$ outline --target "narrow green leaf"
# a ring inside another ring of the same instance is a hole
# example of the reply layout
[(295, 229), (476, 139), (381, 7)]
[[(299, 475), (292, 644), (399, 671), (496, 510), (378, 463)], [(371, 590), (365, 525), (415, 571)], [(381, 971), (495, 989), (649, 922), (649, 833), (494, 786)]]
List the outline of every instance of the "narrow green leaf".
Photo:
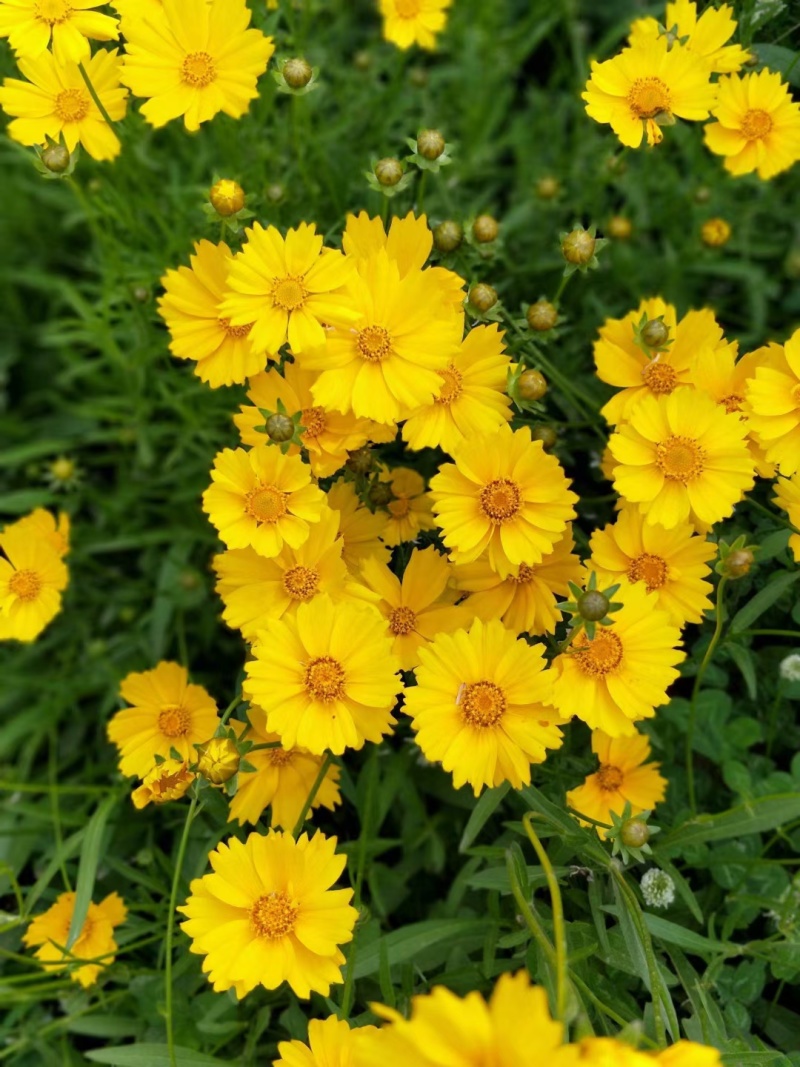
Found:
[[(113, 1048), (109, 1048), (84, 1052), (85, 1057), (91, 1061), (118, 1067), (169, 1067), (171, 1063), (167, 1044), (147, 1044), (143, 1043)], [(176, 1067), (220, 1067), (228, 1062), (196, 1051), (175, 1046)]]
[(736, 951), (736, 947), (730, 943), (711, 939), (670, 921), (648, 912), (643, 912), (645, 922), (652, 936), (657, 939), (677, 946), (682, 949), (705, 957), (709, 955), (728, 952), (729, 950)]
[(79, 935), (84, 923), (92, 897), (104, 831), (109, 815), (120, 799), (120, 794), (115, 792), (104, 799), (97, 808), (86, 828), (81, 850), (74, 909), (65, 948), (70, 949)]
[(697, 973), (679, 949), (676, 947), (669, 950), (670, 959), (702, 1028), (702, 1035), (704, 1043), (718, 1047), (723, 1046), (727, 1040), (727, 1033), (723, 1017), (715, 1001), (709, 995)]
[(740, 837), (773, 829), (800, 817), (800, 793), (788, 793), (759, 798), (716, 815), (702, 815), (682, 825), (659, 841), (659, 851), (671, 852), (702, 843)]
[(733, 618), (730, 625), (731, 634), (739, 633), (747, 629), (787, 591), (800, 576), (800, 571), (781, 571), (770, 580)]
[(355, 967), (355, 978), (359, 979), (380, 972), (382, 944), (390, 967), (413, 960), (421, 953), (443, 943), (461, 944), (466, 939), (473, 938), (482, 943), (486, 935), (486, 920), (450, 919), (446, 920), (428, 920), (406, 926), (383, 936), (360, 950)]
[(463, 833), (459, 846), (459, 851), (464, 852), (469, 848), (508, 792), (510, 787), (508, 782), (504, 782), (500, 787), (488, 790), (481, 796), (471, 813)]

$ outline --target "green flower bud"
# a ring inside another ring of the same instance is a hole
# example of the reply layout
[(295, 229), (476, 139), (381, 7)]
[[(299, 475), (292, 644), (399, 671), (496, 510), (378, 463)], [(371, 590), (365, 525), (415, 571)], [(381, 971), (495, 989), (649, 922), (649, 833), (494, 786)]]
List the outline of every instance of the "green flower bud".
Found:
[(444, 137), (438, 130), (427, 129), (420, 132), (417, 138), (417, 153), (424, 158), (432, 161), (438, 159), (444, 152), (446, 145)]
[(561, 245), (562, 254), (567, 262), (576, 266), (584, 266), (591, 261), (595, 253), (596, 238), (588, 231), (581, 226), (570, 231), (562, 240)]
[(372, 506), (381, 507), (388, 505), (393, 498), (392, 490), (390, 484), (386, 482), (377, 482), (369, 489), (368, 498)]
[(577, 600), (578, 613), (586, 622), (598, 622), (607, 616), (610, 605), (610, 602), (607, 596), (597, 590), (588, 590)]
[(277, 443), (282, 443), (291, 440), (295, 433), (295, 425), (292, 419), (285, 414), (280, 413), (276, 413), (269, 416), (266, 422), (266, 432), (268, 437), (273, 441)]
[(50, 172), (58, 174), (62, 173), (68, 169), (71, 158), (69, 150), (62, 144), (50, 143), (41, 152), (41, 160), (44, 165)]
[(556, 446), (558, 439), (557, 431), (551, 426), (546, 424), (540, 424), (532, 428), (531, 435), (533, 441), (537, 440), (542, 442), (542, 447), (545, 452), (549, 452)]
[(622, 842), (626, 847), (631, 848), (639, 849), (648, 843), (650, 836), (650, 829), (646, 822), (637, 818), (633, 818), (627, 820), (623, 825), (620, 834)]
[(375, 457), (373, 452), (367, 445), (349, 453), (348, 459), (346, 465), (353, 473), (361, 475), (367, 474), (373, 469)]
[(554, 328), (558, 321), (558, 312), (555, 306), (551, 302), (541, 299), (530, 305), (527, 314), (527, 321), (530, 328), (538, 332), (546, 332)]
[(480, 243), (490, 243), (497, 239), (499, 231), (499, 224), (492, 216), (485, 214), (477, 217), (473, 224), (472, 230), (475, 240)]
[(457, 222), (450, 220), (446, 220), (439, 224), (434, 230), (434, 242), (435, 246), (439, 251), (447, 253), (454, 251), (460, 246), (463, 240), (463, 231), (461, 226)]
[(309, 83), (313, 75), (313, 71), (310, 65), (304, 58), (296, 57), (287, 60), (284, 64), (282, 70), (283, 77), (287, 84), (294, 89), (302, 89)]
[(469, 303), (480, 312), (487, 312), (497, 303), (498, 295), (494, 288), (484, 283), (478, 283), (470, 288), (468, 295)]
[(403, 169), (401, 164), (397, 159), (388, 157), (380, 160), (375, 166), (374, 173), (376, 178), (381, 185), (387, 187), (392, 187), (398, 184), (403, 176)]
[(641, 334), (642, 341), (650, 348), (658, 350), (663, 348), (669, 338), (669, 329), (662, 319), (653, 319), (648, 321), (642, 329)]
[[(517, 383), (517, 391), (521, 400), (528, 401), (537, 401), (544, 397), (548, 390), (548, 384), (546, 378), (540, 371), (534, 369), (530, 369), (523, 372)], [(552, 429), (549, 427), (541, 427), (541, 429)], [(534, 438), (542, 441), (542, 437)]]

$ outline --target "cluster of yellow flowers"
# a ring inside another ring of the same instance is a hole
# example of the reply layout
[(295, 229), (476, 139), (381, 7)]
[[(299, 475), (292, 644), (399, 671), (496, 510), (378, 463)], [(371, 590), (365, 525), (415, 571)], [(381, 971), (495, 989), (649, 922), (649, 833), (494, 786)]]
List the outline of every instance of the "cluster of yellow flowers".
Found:
[(618, 56), (604, 62), (592, 64), (592, 73), (583, 96), (588, 114), (600, 123), (609, 123), (623, 144), (637, 149), (645, 138), (650, 146), (662, 142), (662, 129), (674, 124), (677, 118), (693, 121), (713, 120), (704, 127), (705, 144), (711, 151), (724, 157), (724, 166), (733, 176), (754, 172), (765, 181), (792, 166), (800, 157), (800, 109), (779, 74), (764, 69), (756, 73), (739, 74), (751, 56), (742, 46), (729, 43), (737, 28), (731, 6), (707, 6), (699, 16), (694, 0), (669, 0), (663, 26), (653, 17), (637, 19), (632, 25), (628, 44)]
[(46, 509), (38, 508), (19, 520), (5, 526), (0, 535), (0, 640), (34, 641), (61, 609), (63, 592), (67, 586), (70, 574), (63, 558), (69, 553), (70, 518), (63, 512), (56, 518)]

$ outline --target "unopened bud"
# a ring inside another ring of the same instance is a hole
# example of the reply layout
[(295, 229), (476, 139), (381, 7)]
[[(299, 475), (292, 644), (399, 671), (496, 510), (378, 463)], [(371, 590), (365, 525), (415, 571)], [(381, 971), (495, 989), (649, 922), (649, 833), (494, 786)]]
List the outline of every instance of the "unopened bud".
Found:
[(568, 263), (578, 266), (584, 266), (592, 260), (595, 252), (596, 239), (588, 230), (579, 227), (574, 229), (562, 239), (561, 248), (564, 258)]
[(239, 770), (240, 756), (235, 742), (227, 737), (216, 737), (197, 747), (198, 755), (197, 771), (211, 783), (215, 785), (222, 785), (234, 777)]
[(622, 843), (629, 848), (639, 849), (648, 843), (650, 836), (650, 829), (645, 821), (641, 819), (633, 818), (626, 821), (621, 828), (620, 835)]
[(526, 316), (529, 327), (538, 332), (546, 332), (554, 328), (558, 321), (558, 312), (554, 304), (549, 301), (542, 299), (530, 305)]
[(496, 219), (489, 215), (484, 214), (477, 217), (473, 224), (472, 230), (475, 240), (480, 243), (490, 243), (497, 239), (499, 231), (499, 225)]
[(375, 456), (369, 447), (365, 446), (349, 453), (348, 459), (346, 465), (353, 473), (361, 475), (367, 474), (373, 469)]
[(359, 50), (353, 57), (353, 64), (356, 69), (362, 72), (368, 71), (372, 65), (372, 56), (367, 50)]
[(271, 415), (267, 418), (265, 426), (267, 435), (271, 441), (278, 443), (284, 443), (291, 440), (295, 433), (296, 428), (294, 422), (288, 415), (281, 413), (276, 413)]
[(209, 195), (209, 199), (217, 214), (223, 217), (228, 217), (243, 209), (245, 202), (245, 194), (241, 186), (235, 181), (227, 179), (221, 179), (212, 186)]
[(420, 132), (417, 138), (417, 153), (424, 158), (432, 161), (438, 159), (444, 151), (446, 146), (445, 139), (438, 130), (427, 129)]
[(724, 246), (730, 238), (732, 231), (730, 224), (724, 219), (717, 217), (710, 219), (703, 223), (701, 230), (701, 237), (703, 242), (706, 246), (715, 248)]
[(694, 193), (694, 201), (699, 204), (707, 203), (711, 197), (711, 189), (707, 186), (698, 186)]
[(608, 232), (611, 237), (617, 240), (628, 240), (632, 233), (632, 225), (630, 220), (624, 216), (620, 215), (615, 215), (610, 218), (608, 225)]
[(538, 180), (535, 187), (537, 196), (543, 200), (550, 200), (555, 198), (559, 194), (561, 187), (559, 181), (555, 178), (551, 176), (544, 176)]
[(607, 596), (597, 590), (588, 590), (578, 599), (577, 604), (579, 614), (581, 618), (588, 622), (600, 622), (607, 614), (610, 606), (610, 602)]
[(383, 158), (375, 165), (374, 172), (375, 176), (381, 185), (387, 187), (392, 187), (398, 184), (403, 175), (403, 169), (401, 164), (396, 158)]
[(661, 349), (669, 339), (669, 329), (662, 319), (653, 319), (648, 321), (642, 329), (641, 334), (641, 339), (649, 348), (656, 349)]
[(67, 170), (70, 164), (71, 157), (69, 151), (64, 145), (58, 144), (48, 144), (41, 152), (41, 160), (44, 165), (50, 172), (59, 174)]
[(497, 303), (498, 295), (494, 288), (484, 283), (478, 283), (471, 287), (468, 294), (468, 299), (470, 304), (479, 311), (484, 312), (488, 311)]
[(309, 63), (303, 58), (296, 57), (286, 60), (282, 68), (283, 77), (289, 87), (296, 89), (302, 89), (309, 83), (313, 75), (313, 70)]
[(555, 446), (558, 440), (558, 436), (556, 430), (552, 426), (545, 424), (540, 424), (532, 428), (531, 433), (531, 437), (533, 441), (541, 441), (544, 452), (550, 452)]
[(393, 498), (393, 494), (390, 484), (386, 482), (377, 482), (369, 489), (368, 498), (372, 506), (383, 507), (389, 504)]
[(284, 186), (279, 183), (272, 183), (266, 187), (265, 194), (268, 200), (274, 203), (281, 201), (285, 195), (285, 191)]
[(517, 391), (520, 399), (527, 401), (537, 401), (544, 397), (548, 389), (548, 384), (546, 379), (540, 371), (534, 369), (530, 369), (523, 372), (517, 383)]
[(446, 220), (439, 224), (433, 231), (434, 237), (434, 244), (438, 250), (447, 253), (454, 251), (460, 246), (463, 240), (463, 231), (461, 226), (457, 222), (450, 220)]
[(733, 578), (737, 578), (745, 576), (750, 570), (755, 560), (754, 552), (747, 548), (731, 551), (725, 561), (725, 572), (728, 577)]
[(150, 290), (143, 286), (135, 286), (133, 289), (132, 294), (135, 300), (140, 303), (146, 303), (150, 297)]

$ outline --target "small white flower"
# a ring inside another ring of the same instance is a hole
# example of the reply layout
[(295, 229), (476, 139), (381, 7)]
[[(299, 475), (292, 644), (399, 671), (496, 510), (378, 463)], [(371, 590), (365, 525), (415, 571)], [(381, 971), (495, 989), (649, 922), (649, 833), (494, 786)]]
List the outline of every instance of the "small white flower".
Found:
[(651, 868), (642, 876), (640, 885), (645, 902), (648, 907), (666, 908), (675, 900), (675, 890), (674, 883), (671, 877), (663, 871), (657, 868)]
[(790, 654), (783, 659), (780, 664), (780, 674), (783, 679), (790, 682), (796, 682), (800, 681), (800, 653), (796, 652)]

